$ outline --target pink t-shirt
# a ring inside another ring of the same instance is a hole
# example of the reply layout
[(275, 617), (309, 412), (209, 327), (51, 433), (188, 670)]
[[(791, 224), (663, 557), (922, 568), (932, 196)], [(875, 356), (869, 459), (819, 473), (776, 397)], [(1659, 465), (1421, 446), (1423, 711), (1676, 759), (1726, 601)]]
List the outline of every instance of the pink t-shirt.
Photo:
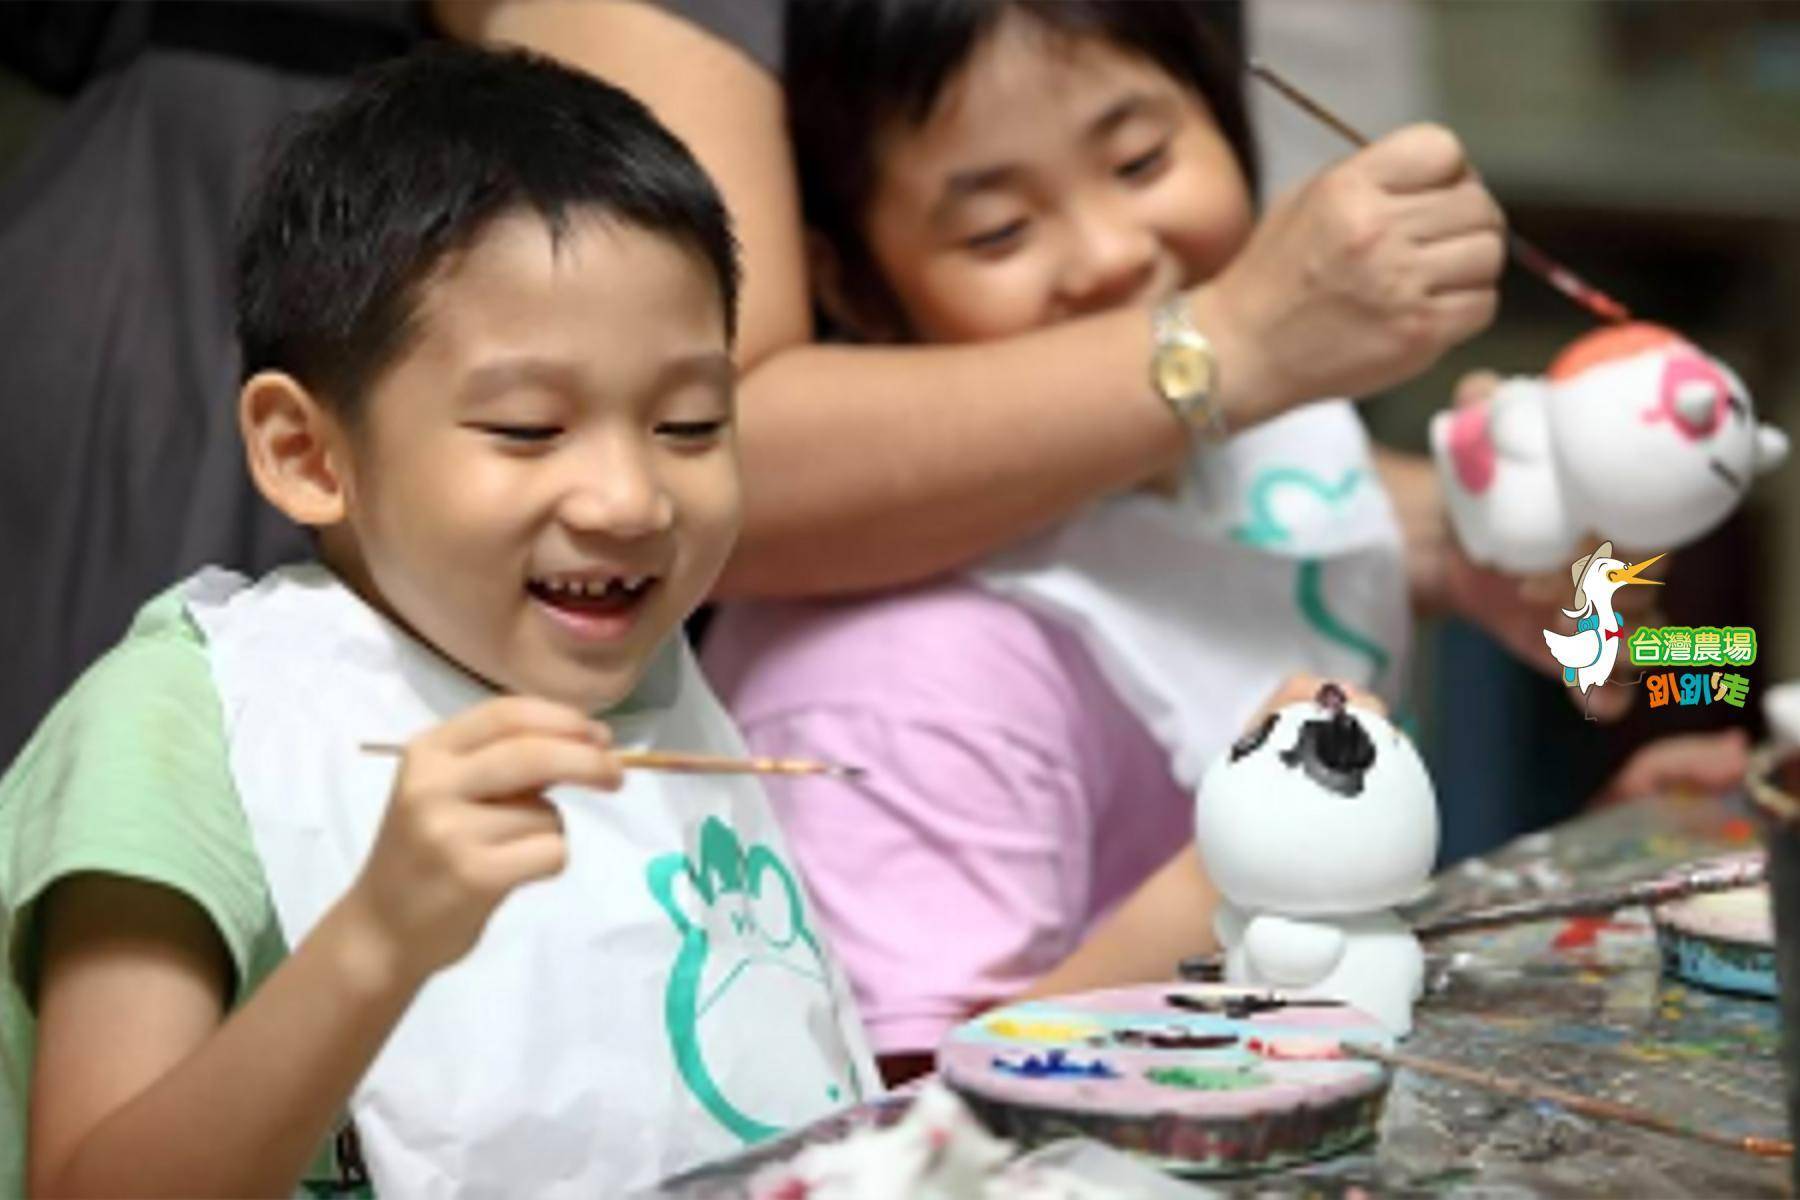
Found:
[(860, 781), (770, 777), (769, 791), (836, 950), (853, 980), (874, 1047), (882, 1053), (932, 1050), (947, 1028), (987, 1004), (1011, 996), (1066, 957), (1100, 918), (1192, 839), (1192, 802), (1172, 781), (1166, 756), (1100, 675), (1086, 651), (1069, 631), (959, 579), (868, 598), (724, 605), (709, 631), (702, 656), (707, 673), (757, 753), (819, 757), (867, 767)]

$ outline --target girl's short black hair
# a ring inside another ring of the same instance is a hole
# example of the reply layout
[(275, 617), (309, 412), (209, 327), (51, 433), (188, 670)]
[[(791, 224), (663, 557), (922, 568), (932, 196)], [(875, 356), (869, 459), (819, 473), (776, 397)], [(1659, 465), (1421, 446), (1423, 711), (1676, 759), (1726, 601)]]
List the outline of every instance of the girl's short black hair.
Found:
[(536, 211), (559, 238), (573, 213), (585, 209), (680, 242), (706, 262), (717, 284), (729, 337), (735, 328), (738, 282), (737, 251), (726, 210), (712, 183), (685, 147), (633, 97), (589, 75), (522, 51), (493, 52), (445, 45), (423, 49), (360, 74), (343, 97), (302, 119), (282, 141), (240, 221), (236, 258), (237, 322), (245, 377), (269, 368), (289, 373), (349, 416), (360, 410), (365, 390), (406, 343), (421, 282), (446, 253), (468, 245), (496, 216), (520, 207)]
[(790, 136), (798, 163), (805, 223), (832, 243), (854, 288), (880, 288), (862, 233), (862, 221), (875, 184), (880, 137), (893, 121), (916, 127), (929, 118), (947, 85), (1009, 10), (1023, 12), (1048, 31), (1074, 36), (1093, 36), (1149, 60), (1204, 101), (1235, 154), (1254, 195), (1260, 174), (1243, 91), (1242, 12), (1237, 0), (790, 0), (787, 12), (785, 68)]

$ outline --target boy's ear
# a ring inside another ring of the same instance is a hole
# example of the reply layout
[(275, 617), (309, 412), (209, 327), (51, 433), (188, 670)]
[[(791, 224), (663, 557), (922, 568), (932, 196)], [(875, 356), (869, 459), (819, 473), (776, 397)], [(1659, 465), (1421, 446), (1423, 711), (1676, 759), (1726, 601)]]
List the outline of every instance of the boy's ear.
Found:
[(325, 529), (342, 521), (347, 511), (346, 438), (341, 422), (308, 388), (286, 373), (266, 370), (250, 378), (240, 391), (238, 415), (250, 473), (264, 497), (297, 524)]
[(865, 342), (897, 342), (903, 340), (904, 329), (890, 311), (893, 305), (880, 302), (865, 294), (867, 290), (852, 283), (842, 257), (828, 238), (810, 228), (806, 233), (806, 249), (809, 277), (819, 306), (833, 323)]

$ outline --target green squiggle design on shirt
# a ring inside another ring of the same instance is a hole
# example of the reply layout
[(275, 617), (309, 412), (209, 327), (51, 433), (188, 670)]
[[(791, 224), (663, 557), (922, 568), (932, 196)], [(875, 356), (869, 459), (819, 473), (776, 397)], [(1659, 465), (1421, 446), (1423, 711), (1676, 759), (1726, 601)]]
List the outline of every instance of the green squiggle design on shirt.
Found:
[[(1259, 473), (1250, 486), (1247, 504), (1251, 511), (1251, 521), (1231, 531), (1234, 538), (1245, 544), (1263, 549), (1288, 542), (1291, 533), (1272, 513), (1272, 495), (1282, 487), (1299, 487), (1314, 494), (1334, 508), (1346, 502), (1367, 477), (1362, 468), (1349, 468), (1335, 486), (1302, 467), (1275, 467)], [(1306, 623), (1323, 638), (1344, 647), (1370, 662), (1371, 675), (1369, 686), (1378, 686), (1392, 660), (1390, 653), (1368, 636), (1346, 625), (1331, 612), (1326, 602), (1322, 560), (1314, 556), (1299, 560), (1295, 584), (1295, 604)]]
[(1296, 581), (1296, 603), (1303, 617), (1321, 636), (1333, 641), (1368, 659), (1372, 668), (1371, 687), (1378, 685), (1390, 664), (1391, 656), (1383, 647), (1367, 636), (1343, 624), (1327, 608), (1324, 596), (1322, 562), (1315, 557), (1300, 561)]
[(1285, 543), (1289, 537), (1289, 530), (1276, 519), (1271, 511), (1271, 494), (1284, 486), (1295, 486), (1310, 491), (1334, 507), (1346, 501), (1365, 477), (1361, 468), (1350, 468), (1336, 485), (1329, 484), (1308, 470), (1292, 467), (1277, 467), (1260, 472), (1249, 488), (1248, 505), (1252, 514), (1250, 522), (1233, 530), (1233, 537), (1249, 546), (1264, 547)]

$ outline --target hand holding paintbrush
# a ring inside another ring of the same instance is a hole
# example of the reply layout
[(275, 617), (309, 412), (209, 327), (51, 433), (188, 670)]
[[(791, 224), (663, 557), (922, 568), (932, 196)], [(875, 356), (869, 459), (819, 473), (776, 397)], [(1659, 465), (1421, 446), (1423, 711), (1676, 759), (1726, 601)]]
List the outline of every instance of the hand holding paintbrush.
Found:
[(364, 752), (401, 757), (369, 860), (345, 900), (346, 919), (366, 927), (363, 937), (419, 978), (462, 956), (473, 944), (497, 903), (520, 885), (561, 872), (567, 852), (562, 815), (543, 793), (563, 783), (612, 792), (623, 786), (625, 771), (636, 769), (698, 773), (854, 774), (851, 768), (802, 760), (739, 759), (709, 755), (615, 750), (610, 729), (568, 706), (535, 697), (507, 696), (481, 703), (416, 736), (406, 744), (364, 743)]
[(478, 704), (417, 735), (405, 746), (367, 861), (328, 919), (354, 927), (356, 944), (374, 948), (373, 959), (394, 964), (400, 978), (420, 981), (469, 952), (501, 901), (522, 885), (559, 875), (569, 852), (562, 814), (543, 795), (551, 787), (569, 783), (611, 792), (623, 784), (623, 769), (613, 751), (610, 729), (570, 707), (533, 696), (504, 696)]
[[(1518, 234), (1508, 230), (1507, 245), (1514, 260), (1544, 280), (1578, 305), (1602, 320), (1615, 323), (1631, 320), (1631, 314), (1623, 305), (1591, 285)], [(1367, 148), (1371, 140), (1323, 105), (1261, 62), (1253, 61), (1246, 66), (1249, 73), (1264, 81), (1297, 106), (1336, 132), (1352, 145)]]
[(1415, 376), (1451, 347), (1486, 328), (1497, 308), (1496, 282), (1505, 262), (1504, 219), (1452, 133), (1437, 126), (1415, 126), (1396, 132), (1325, 170), (1268, 205), (1242, 248), (1193, 298), (1194, 319), (1218, 349), (1222, 382), (1247, 396), (1228, 412), (1234, 426), (1327, 396), (1369, 396)]

